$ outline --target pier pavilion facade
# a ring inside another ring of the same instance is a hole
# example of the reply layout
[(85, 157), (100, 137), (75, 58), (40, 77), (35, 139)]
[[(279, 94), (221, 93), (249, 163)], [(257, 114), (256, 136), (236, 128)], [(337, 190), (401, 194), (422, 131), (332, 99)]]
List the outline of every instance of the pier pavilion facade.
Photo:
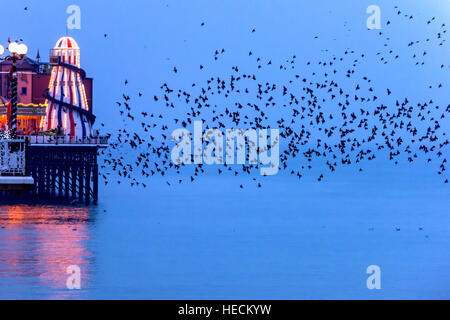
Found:
[[(49, 88), (53, 68), (52, 64), (45, 62), (41, 62), (40, 53), (38, 52), (35, 59), (26, 57), (16, 63), (18, 79), (18, 107), (17, 122), (19, 134), (26, 135), (37, 134), (42, 129), (42, 124), (45, 120), (48, 103), (45, 94)], [(11, 61), (4, 61), (0, 63), (0, 130), (4, 130), (8, 127), (8, 113), (10, 109), (11, 89), (9, 75), (12, 65)], [(89, 112), (93, 114), (93, 79), (89, 77), (85, 77), (82, 81), (85, 89), (86, 100)], [(53, 49), (50, 54), (55, 54)]]
[[(43, 200), (47, 199), (75, 201), (89, 203), (98, 201), (98, 168), (97, 159), (98, 149), (107, 147), (107, 139), (98, 135), (93, 129), (95, 118), (92, 105), (92, 78), (87, 78), (85, 72), (80, 66), (80, 48), (72, 37), (61, 37), (50, 52), (50, 63), (41, 63), (39, 53), (35, 60), (26, 57), (17, 64), (18, 84), (18, 110), (17, 119), (18, 129), (16, 138), (0, 137), (0, 197), (9, 199), (17, 194), (28, 198)], [(0, 64), (0, 133), (9, 127), (11, 113), (9, 73), (11, 69), (11, 63), (6, 61)]]

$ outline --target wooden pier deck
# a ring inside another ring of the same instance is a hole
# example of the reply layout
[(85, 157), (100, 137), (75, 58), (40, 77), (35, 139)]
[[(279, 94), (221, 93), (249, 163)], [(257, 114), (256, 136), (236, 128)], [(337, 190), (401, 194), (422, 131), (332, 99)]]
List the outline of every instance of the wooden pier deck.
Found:
[(34, 178), (30, 176), (0, 176), (0, 191), (19, 191), (30, 190), (33, 188), (34, 184)]

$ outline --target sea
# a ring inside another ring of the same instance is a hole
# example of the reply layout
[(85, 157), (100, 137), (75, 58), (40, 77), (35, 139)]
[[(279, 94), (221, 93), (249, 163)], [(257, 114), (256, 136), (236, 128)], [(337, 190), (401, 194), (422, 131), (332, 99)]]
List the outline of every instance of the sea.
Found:
[[(179, 176), (150, 179), (147, 188), (133, 188), (125, 183), (111, 183), (101, 188), (99, 204), (90, 206), (3, 201), (0, 207), (0, 299), (446, 299), (450, 298), (450, 240), (449, 187), (429, 167), (407, 164), (400, 166), (374, 164), (361, 172), (352, 168), (342, 169), (318, 182), (314, 175), (300, 179), (281, 172), (274, 177), (254, 177), (262, 182), (261, 189), (249, 176), (218, 176), (212, 173), (197, 177), (194, 182), (177, 183)], [(72, 265), (78, 267), (79, 289), (68, 284)], [(373, 268), (377, 268), (378, 286), (373, 288)]]

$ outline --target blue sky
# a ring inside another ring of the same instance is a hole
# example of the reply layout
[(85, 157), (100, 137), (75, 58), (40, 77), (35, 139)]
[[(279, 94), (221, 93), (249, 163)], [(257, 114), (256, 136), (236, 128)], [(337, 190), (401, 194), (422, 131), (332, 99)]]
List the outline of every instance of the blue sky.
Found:
[[(389, 30), (393, 42), (398, 41), (397, 45), (401, 54), (405, 48), (399, 41), (423, 37), (431, 32), (422, 21), (434, 15), (440, 21), (450, 21), (450, 2), (443, 0), (419, 1), (359, 1), (354, 0), (332, 1), (328, 0), (312, 1), (134, 1), (10, 1), (2, 4), (4, 14), (0, 24), (1, 43), (5, 44), (8, 37), (25, 39), (32, 57), (40, 48), (42, 59), (47, 59), (49, 50), (60, 36), (65, 35), (66, 9), (71, 4), (79, 5), (82, 15), (81, 30), (72, 30), (68, 33), (76, 39), (82, 50), (82, 66), (95, 80), (95, 105), (97, 115), (106, 122), (115, 123), (110, 110), (122, 94), (124, 78), (130, 80), (130, 90), (142, 91), (151, 103), (152, 92), (157, 92), (159, 85), (166, 81), (182, 85), (200, 80), (198, 65), (204, 64), (208, 73), (220, 75), (232, 65), (248, 65), (247, 54), (249, 50), (273, 60), (282, 60), (296, 53), (298, 61), (323, 57), (325, 48), (335, 53), (347, 47), (371, 53), (383, 45), (366, 30), (365, 22), (368, 16), (365, 11), (369, 4), (378, 4), (382, 11), (382, 23), (395, 16), (394, 4), (415, 16), (415, 23), (396, 23)], [(434, 68), (424, 68), (418, 72), (400, 72), (391, 66), (384, 69), (378, 64), (371, 64), (365, 67), (378, 80), (388, 83), (404, 84), (403, 89), (411, 88), (417, 80), (430, 80), (437, 77), (444, 79), (445, 74), (436, 74)], [(446, 50), (436, 50), (433, 60), (448, 61), (448, 46)], [(215, 49), (226, 48), (226, 53), (217, 64), (212, 58)], [(172, 72), (173, 66), (177, 66), (180, 71), (176, 77)], [(206, 22), (202, 28), (200, 22)], [(255, 27), (256, 33), (250, 32)]]
[[(232, 66), (239, 66), (241, 72), (257, 73), (259, 82), (267, 81), (282, 86), (296, 74), (310, 78), (313, 72), (317, 73), (316, 80), (321, 79), (322, 68), (316, 63), (336, 57), (343, 57), (346, 50), (355, 52), (354, 57), (364, 53), (366, 57), (357, 64), (355, 78), (349, 81), (345, 77), (345, 71), (352, 67), (353, 58), (347, 57), (343, 63), (336, 67), (340, 72), (333, 78), (351, 91), (363, 76), (369, 76), (381, 102), (389, 106), (407, 97), (413, 105), (433, 99), (436, 104), (447, 106), (450, 94), (445, 86), (449, 79), (449, 51), (447, 42), (440, 46), (436, 34), (442, 30), (441, 24), (449, 21), (450, 5), (446, 0), (418, 1), (366, 1), (354, 0), (332, 1), (168, 1), (42, 1), (16, 1), (3, 4), (4, 11), (11, 12), (0, 21), (0, 37), (5, 45), (7, 38), (23, 39), (29, 48), (29, 55), (33, 58), (39, 48), (43, 60), (48, 60), (48, 52), (60, 36), (66, 35), (67, 6), (74, 4), (81, 8), (81, 30), (68, 30), (69, 35), (76, 39), (81, 48), (81, 64), (89, 76), (94, 78), (94, 109), (98, 120), (95, 127), (104, 122), (107, 131), (112, 132), (124, 126), (116, 107), (115, 101), (121, 101), (123, 92), (132, 97), (131, 104), (136, 113), (143, 111), (166, 115), (161, 123), (175, 129), (172, 118), (185, 114), (187, 105), (178, 105), (175, 109), (167, 110), (162, 102), (153, 102), (153, 96), (161, 93), (160, 86), (164, 83), (175, 89), (189, 90), (194, 93), (211, 77), (227, 78), (233, 73)], [(381, 7), (382, 30), (366, 30), (366, 7), (375, 3)], [(276, 67), (296, 55), (295, 70), (281, 71)], [(273, 67), (257, 71), (256, 57), (273, 62)], [(416, 66), (413, 54), (421, 55), (426, 50), (428, 54), (422, 60), (426, 65)], [(230, 103), (216, 96), (215, 104), (223, 111)], [(128, 129), (139, 131), (139, 121), (125, 123)], [(278, 110), (268, 111), (273, 125), (277, 119)], [(225, 52), (214, 61), (214, 52), (225, 48)], [(385, 97), (386, 87), (393, 91), (392, 97)], [(421, 40), (418, 45), (407, 47), (408, 42)], [(327, 103), (324, 110), (332, 110), (337, 106)], [(379, 59), (388, 56), (389, 64), (383, 64)], [(425, 23), (432, 17), (437, 17), (431, 25)], [(403, 14), (414, 15), (414, 20), (403, 17)], [(434, 88), (442, 82), (445, 88)], [(177, 75), (172, 71), (175, 66), (178, 70)], [(144, 96), (137, 99), (138, 91)], [(190, 87), (195, 81), (197, 88)], [(401, 57), (394, 61), (393, 55)], [(124, 86), (125, 78), (130, 84)], [(401, 16), (395, 13), (401, 9)], [(443, 128), (448, 128), (444, 121)]]

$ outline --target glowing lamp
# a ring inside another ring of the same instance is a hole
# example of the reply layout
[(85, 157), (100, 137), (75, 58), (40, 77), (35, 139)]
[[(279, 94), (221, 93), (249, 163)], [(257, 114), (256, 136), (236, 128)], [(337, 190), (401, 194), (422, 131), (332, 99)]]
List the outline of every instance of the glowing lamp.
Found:
[(15, 42), (13, 42), (9, 44), (8, 49), (11, 53), (16, 54), (18, 53), (19, 49), (19, 44)]
[(17, 47), (17, 53), (21, 55), (25, 55), (27, 53), (28, 49), (26, 45), (24, 44), (19, 44)]
[(0, 46), (0, 54), (1, 56), (4, 52), (4, 48), (1, 44)]

